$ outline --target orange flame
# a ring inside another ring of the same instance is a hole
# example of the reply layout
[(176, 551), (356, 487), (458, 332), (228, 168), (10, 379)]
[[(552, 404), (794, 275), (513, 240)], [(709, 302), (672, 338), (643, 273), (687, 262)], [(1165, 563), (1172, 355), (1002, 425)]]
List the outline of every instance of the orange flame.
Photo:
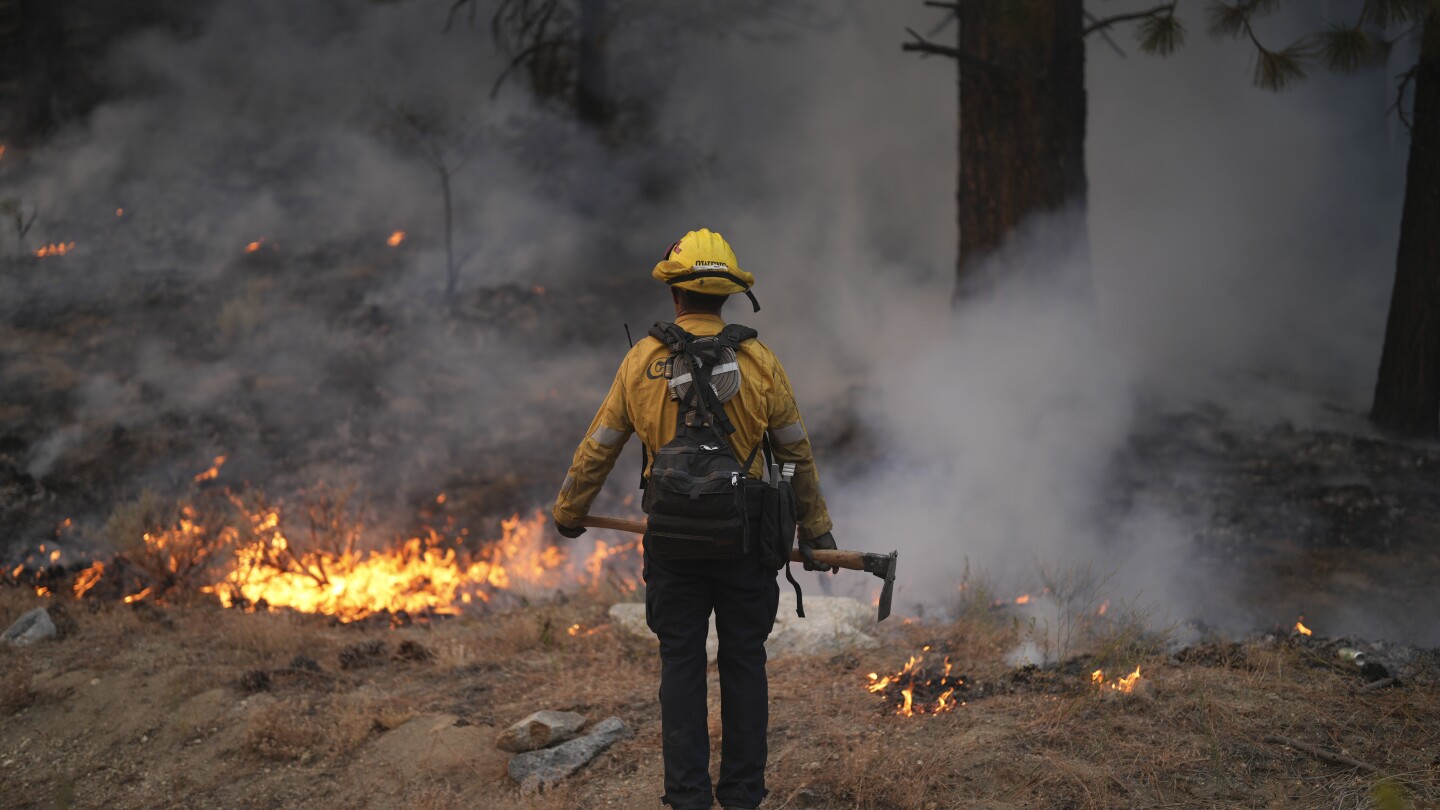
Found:
[(129, 595), (123, 598), (124, 603), (128, 604), (132, 604), (144, 599), (151, 594), (151, 587), (147, 587), (135, 594)]
[(250, 242), (246, 245), (245, 250), (246, 253), (254, 253), (260, 250), (266, 240), (262, 238), (255, 241)]
[(1097, 612), (1097, 616), (1104, 616), (1107, 612), (1111, 602), (1107, 599), (1098, 607)]
[(77, 576), (73, 586), (73, 591), (76, 598), (82, 597), (97, 584), (103, 576), (105, 569), (104, 562), (96, 562)]
[(1303, 624), (1303, 617), (1300, 617), (1295, 624), (1295, 631), (1304, 636), (1308, 636), (1312, 635), (1312, 630)]
[[(284, 533), (278, 510), (272, 509), (249, 515), (255, 540), (238, 548), (233, 565), (221, 580), (204, 590), (216, 594), (225, 606), (258, 605), (331, 615), (347, 623), (380, 612), (458, 614), (464, 605), (489, 602), (501, 590), (541, 596), (586, 577), (598, 585), (606, 568), (606, 561), (636, 544), (611, 547), (600, 541), (584, 562), (570, 557), (565, 549), (551, 544), (548, 533), (549, 518), (539, 510), (526, 520), (517, 515), (501, 522), (501, 539), (472, 555), (432, 530), (424, 537), (413, 537), (394, 548), (366, 553), (354, 549), (298, 551)], [(639, 588), (636, 579), (620, 577), (621, 585), (630, 590)]]
[(1091, 672), (1091, 679), (1093, 684), (1103, 689), (1107, 687), (1111, 690), (1126, 694), (1131, 693), (1141, 676), (1141, 671), (1138, 665), (1135, 670), (1128, 675), (1114, 681), (1107, 682), (1101, 668)]
[(198, 483), (216, 479), (220, 473), (220, 469), (225, 463), (227, 459), (227, 455), (219, 455), (214, 458), (212, 466), (209, 469), (194, 476), (193, 480)]
[(125, 210), (124, 208), (116, 208), (115, 214), (117, 218), (124, 216)]
[(397, 247), (403, 243), (407, 235), (405, 231), (401, 230), (396, 230), (386, 240), (388, 246), (392, 247)]
[(1027, 594), (1023, 594), (1014, 600), (1015, 604), (1019, 605), (1023, 605), (1028, 604), (1031, 600), (1031, 595)]
[[(927, 644), (918, 655), (912, 655), (902, 669), (895, 674), (882, 676), (875, 672), (868, 673), (866, 690), (874, 694), (885, 694), (892, 687), (903, 684), (899, 691), (900, 701), (895, 713), (901, 716), (911, 717), (920, 714), (937, 714), (951, 711), (958, 703), (953, 699), (955, 692), (965, 682), (951, 676), (953, 665), (947, 656), (943, 662), (943, 673), (937, 677), (921, 667), (930, 648)], [(916, 699), (917, 686), (943, 690), (932, 704)]]
[(56, 256), (62, 256), (74, 250), (76, 243), (72, 241), (67, 243), (52, 243), (38, 249), (34, 254), (37, 258), (44, 258)]

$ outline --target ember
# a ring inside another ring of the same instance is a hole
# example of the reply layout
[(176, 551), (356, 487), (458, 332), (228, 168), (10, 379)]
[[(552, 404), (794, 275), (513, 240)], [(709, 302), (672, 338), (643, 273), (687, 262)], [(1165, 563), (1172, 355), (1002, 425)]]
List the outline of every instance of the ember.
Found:
[(52, 243), (40, 248), (36, 250), (34, 255), (38, 258), (44, 258), (64, 255), (74, 250), (76, 243), (72, 241), (67, 243)]
[(216, 479), (219, 475), (220, 469), (224, 464), (227, 458), (224, 454), (215, 457), (214, 461), (211, 467), (205, 471), (194, 476), (193, 480), (197, 483)]
[(245, 248), (245, 253), (254, 253), (260, 250), (266, 240), (262, 237), (261, 239), (254, 241), (248, 243)]
[(937, 714), (949, 711), (964, 703), (956, 695), (967, 690), (965, 682), (959, 675), (952, 675), (953, 666), (947, 655), (943, 662), (943, 669), (937, 672), (924, 666), (926, 655), (932, 649), (927, 644), (918, 656), (912, 656), (903, 668), (892, 675), (881, 676), (877, 673), (869, 673), (867, 690), (880, 695), (896, 709), (895, 714), (908, 717), (920, 714)]
[(391, 247), (397, 247), (403, 243), (407, 235), (405, 231), (401, 230), (395, 230), (387, 239), (387, 245)]

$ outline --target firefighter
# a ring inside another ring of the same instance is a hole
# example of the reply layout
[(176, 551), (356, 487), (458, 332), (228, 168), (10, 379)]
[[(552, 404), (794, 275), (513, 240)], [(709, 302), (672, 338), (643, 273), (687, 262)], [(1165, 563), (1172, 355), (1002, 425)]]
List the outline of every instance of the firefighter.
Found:
[[(660, 640), (661, 670), (660, 695), (665, 778), (662, 802), (677, 810), (695, 810), (712, 807), (706, 689), (708, 622), (713, 610), (719, 639), (718, 661), (722, 723), (721, 764), (714, 796), (724, 808), (756, 808), (765, 796), (768, 713), (765, 642), (773, 626), (778, 606), (777, 571), (762, 564), (754, 552), (736, 559), (663, 559), (647, 545), (644, 562), (647, 624)], [(624, 358), (604, 401), (577, 450), (552, 512), (558, 532), (573, 539), (585, 531), (581, 524), (632, 432), (639, 435), (649, 458), (676, 437), (678, 408), (665, 375), (669, 349), (653, 335), (638, 342)], [(767, 433), (776, 463), (794, 463), (795, 516), (801, 553), (836, 548), (809, 441), (789, 380), (777, 357), (756, 338), (739, 343), (729, 399), (722, 404), (733, 430), (727, 438), (737, 459), (754, 459), (747, 474), (758, 479), (765, 461), (754, 452)], [(725, 326), (720, 313), (730, 295), (744, 293), (759, 310), (752, 293), (753, 275), (739, 268), (733, 250), (720, 234), (703, 229), (690, 232), (670, 247), (651, 275), (670, 286), (677, 326), (694, 336), (719, 335)], [(825, 566), (806, 561), (807, 570), (827, 570)]]

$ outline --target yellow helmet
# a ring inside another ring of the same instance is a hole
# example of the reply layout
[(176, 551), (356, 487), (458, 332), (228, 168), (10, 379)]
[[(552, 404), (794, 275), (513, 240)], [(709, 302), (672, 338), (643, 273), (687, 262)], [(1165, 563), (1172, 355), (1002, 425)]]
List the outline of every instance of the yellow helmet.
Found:
[(651, 273), (655, 278), (675, 287), (707, 295), (728, 295), (744, 292), (749, 298), (755, 311), (759, 312), (759, 305), (750, 289), (754, 283), (754, 276), (738, 267), (738, 262), (731, 247), (720, 234), (704, 229), (689, 232), (671, 246)]

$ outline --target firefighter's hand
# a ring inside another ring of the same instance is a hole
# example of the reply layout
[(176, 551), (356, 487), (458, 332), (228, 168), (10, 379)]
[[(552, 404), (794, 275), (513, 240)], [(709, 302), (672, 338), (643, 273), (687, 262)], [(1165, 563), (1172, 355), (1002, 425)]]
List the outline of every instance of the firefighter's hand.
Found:
[(809, 540), (803, 539), (799, 540), (799, 548), (804, 561), (805, 570), (822, 572), (827, 571), (834, 573), (840, 569), (836, 566), (830, 566), (814, 561), (813, 550), (834, 550), (837, 548), (832, 532), (827, 532)]
[(585, 533), (586, 529), (582, 526), (569, 527), (562, 524), (556, 518), (555, 523), (555, 527), (558, 533), (566, 538), (572, 539), (576, 538)]

